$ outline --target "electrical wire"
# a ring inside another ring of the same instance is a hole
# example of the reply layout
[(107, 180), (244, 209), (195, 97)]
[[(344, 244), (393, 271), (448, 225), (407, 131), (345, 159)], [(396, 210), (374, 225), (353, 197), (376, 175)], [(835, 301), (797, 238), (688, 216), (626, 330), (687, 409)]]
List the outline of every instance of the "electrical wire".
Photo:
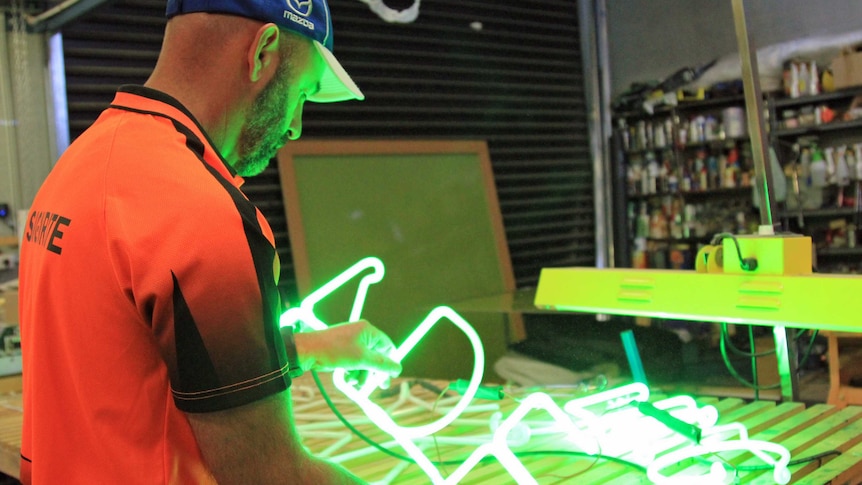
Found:
[[(438, 462), (442, 462), (442, 456), (440, 450), (439, 444), (435, 433), (432, 437), (435, 448), (437, 454)], [(446, 389), (443, 389), (438, 395), (433, 404), (431, 409), (432, 413), (436, 411), (437, 406), (442, 398), (446, 393)], [(443, 468), (443, 471), (448, 477), (449, 473), (445, 466), (440, 466)]]
[[(775, 349), (763, 352), (746, 352), (734, 346), (729, 336), (726, 323), (721, 323), (720, 348), (725, 365), (728, 370), (735, 379), (747, 387), (754, 389), (755, 393), (755, 399), (759, 399), (759, 391), (776, 389), (780, 388), (780, 383), (766, 386), (762, 386), (758, 381), (757, 372), (757, 358), (764, 357), (775, 353)], [(739, 356), (751, 358), (752, 375), (753, 383), (747, 380), (737, 372), (728, 356), (727, 349)], [(815, 343), (819, 330), (813, 330), (805, 351), (797, 366), (801, 368), (809, 359)], [(749, 326), (749, 336), (750, 348), (754, 348), (753, 328)], [(795, 341), (801, 340), (807, 330), (799, 330), (794, 337)]]
[(756, 258), (752, 257), (748, 258), (743, 257), (737, 237), (731, 233), (718, 233), (713, 238), (709, 244), (713, 246), (718, 246), (723, 239), (727, 238), (733, 241), (739, 261), (740, 267), (743, 271), (752, 272), (756, 270), (758, 266), (758, 262)]
[[(747, 387), (757, 390), (761, 390), (780, 389), (780, 383), (767, 386), (758, 385), (749, 381), (739, 374), (730, 361), (727, 352), (726, 343), (726, 339), (723, 337), (719, 339), (721, 353), (727, 369), (736, 380)], [(722, 332), (726, 331), (726, 324), (722, 324), (723, 328)], [(756, 363), (754, 375), (756, 376)]]
[(530, 451), (514, 452), (515, 456), (520, 457), (545, 456), (560, 456), (573, 457), (596, 458), (619, 464), (636, 470), (642, 473), (646, 474), (646, 468), (639, 464), (620, 458), (608, 455), (594, 454), (583, 452), (560, 450), (543, 450), (539, 451)]
[[(789, 461), (787, 466), (792, 466), (819, 460), (828, 456), (835, 455), (840, 455), (843, 453), (838, 450), (830, 450), (809, 457), (799, 458)], [(766, 465), (751, 465), (747, 466), (740, 466), (734, 467), (740, 471), (756, 471), (772, 469), (774, 466)]]
[[(773, 349), (761, 352), (748, 352), (738, 348), (732, 341), (727, 328), (728, 323), (721, 323), (721, 338), (726, 339), (728, 348), (736, 355), (744, 357), (754, 357), (758, 358), (773, 355), (777, 352)], [(754, 347), (752, 343), (753, 339), (753, 328), (748, 324), (749, 332), (750, 347), (753, 349)]]
[[(757, 358), (754, 354), (750, 358), (752, 373), (752, 380), (754, 391), (754, 399), (759, 401), (760, 395), (759, 382), (759, 378), (757, 370)], [(748, 325), (749, 346), (753, 350), (755, 350), (753, 328), (751, 325)]]
[[(363, 433), (350, 423), (337, 408), (325, 389), (316, 371), (312, 370), (311, 373), (315, 382), (325, 401), (340, 422), (360, 439), (374, 448), (393, 458), (410, 463), (417, 463), (412, 458), (387, 449)], [(613, 456), (566, 450), (538, 450), (534, 451), (524, 451), (512, 453), (517, 457), (560, 456), (601, 459), (629, 467), (645, 474), (646, 468), (633, 462)], [(463, 464), (466, 460), (466, 458), (455, 460), (431, 461), (435, 466), (456, 465)], [(486, 462), (497, 459), (492, 456), (486, 456), (479, 461)]]
[[(710, 456), (714, 457), (722, 462), (725, 466), (733, 470), (735, 478), (739, 476), (739, 472), (750, 472), (768, 470), (774, 469), (774, 465), (734, 465), (722, 457), (717, 453), (710, 453)], [(819, 453), (811, 456), (798, 458), (788, 462), (788, 467), (821, 460), (826, 457), (834, 455), (840, 455), (843, 453), (838, 450), (830, 450), (825, 452)], [(709, 460), (702, 457), (696, 457), (697, 461), (703, 464), (712, 464)]]
[[(761, 352), (749, 352), (738, 348), (733, 342), (726, 330), (727, 323), (722, 323), (722, 337), (727, 339), (727, 344), (732, 353), (744, 357), (764, 357), (776, 354), (776, 349), (772, 349)], [(797, 332), (793, 339), (798, 342), (804, 335), (806, 331), (805, 329), (797, 331)], [(750, 329), (753, 326), (747, 325)]]
[(327, 392), (324, 388), (316, 371), (312, 369), (311, 373), (316, 384), (322, 396), (329, 407), (340, 421), (355, 435), (363, 441), (385, 454), (397, 459), (412, 463), (416, 463), (413, 459), (407, 456), (396, 453), (382, 446), (354, 427), (337, 409)]
[[(811, 352), (813, 349), (815, 342), (815, 340), (819, 333), (819, 329), (813, 329), (808, 345), (800, 361), (799, 368), (803, 367), (807, 362), (810, 357)], [(800, 335), (804, 333), (804, 332), (800, 332)]]

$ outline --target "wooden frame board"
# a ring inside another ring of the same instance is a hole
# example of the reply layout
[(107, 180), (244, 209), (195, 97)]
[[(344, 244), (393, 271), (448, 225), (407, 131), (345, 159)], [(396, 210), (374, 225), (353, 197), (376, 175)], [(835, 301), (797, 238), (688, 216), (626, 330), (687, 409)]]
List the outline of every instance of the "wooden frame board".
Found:
[[(390, 335), (398, 344), (435, 305), (451, 305), (461, 300), (514, 291), (515, 284), (487, 148), (484, 141), (369, 141), (313, 140), (290, 142), (277, 154), (298, 288), (301, 298), (363, 257), (378, 256), (385, 264), (387, 273), (382, 282), (371, 287), (363, 315)], [(422, 345), (405, 364), (405, 373), (444, 378), (459, 376), (472, 365), (466, 339), (455, 329), (445, 329)], [(524, 338), (523, 325), (518, 315), (480, 313), (463, 315), (480, 331), (488, 356), (486, 374), (511, 341)], [(353, 294), (347, 289), (344, 296), (328, 302), (324, 315), (336, 322), (346, 317)]]

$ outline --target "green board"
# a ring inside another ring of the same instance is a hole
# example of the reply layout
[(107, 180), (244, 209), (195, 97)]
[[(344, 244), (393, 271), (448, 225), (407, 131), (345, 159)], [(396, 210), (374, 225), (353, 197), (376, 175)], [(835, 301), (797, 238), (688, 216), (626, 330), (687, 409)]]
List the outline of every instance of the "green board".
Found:
[[(515, 287), (485, 142), (306, 141), (289, 143), (278, 155), (295, 268), (300, 296), (305, 296), (365, 256), (377, 256), (387, 268), (383, 281), (370, 287), (362, 316), (388, 333), (398, 345), (436, 305), (453, 305), (466, 299), (513, 291)], [(469, 378), (473, 357), (467, 337), (449, 323), (435, 327), (429, 335), (404, 361), (404, 375), (444, 379)], [(492, 381), (497, 379), (490, 369), (510, 341), (522, 337), (519, 323), (500, 313), (462, 313), (481, 335), (487, 356), (486, 375)], [(356, 288), (350, 285), (327, 299), (319, 314), (325, 321), (336, 322), (347, 319)]]

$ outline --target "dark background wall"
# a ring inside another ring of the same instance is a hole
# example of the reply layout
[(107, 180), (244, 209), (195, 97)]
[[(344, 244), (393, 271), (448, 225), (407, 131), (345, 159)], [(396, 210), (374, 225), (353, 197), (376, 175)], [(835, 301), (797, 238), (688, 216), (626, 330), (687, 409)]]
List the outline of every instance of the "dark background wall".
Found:
[[(595, 264), (593, 180), (586, 117), (576, 1), (562, 0), (427, 0), (422, 2), (419, 18), (412, 24), (387, 24), (358, 0), (331, 0), (337, 55), (368, 97), (364, 102), (305, 106), (303, 138), (400, 139), (480, 139), (488, 142), (508, 242), (518, 287), (534, 286), (541, 267), (570, 265), (591, 266)], [(63, 29), (71, 139), (80, 134), (109, 103), (118, 84), (144, 82), (156, 60), (164, 27), (164, 0), (119, 0), (107, 3)], [(246, 190), (272, 224), (281, 251), (283, 291), (291, 298), (296, 292), (277, 168), (273, 167), (247, 182)], [(413, 2), (392, 0), (389, 7), (404, 8)]]

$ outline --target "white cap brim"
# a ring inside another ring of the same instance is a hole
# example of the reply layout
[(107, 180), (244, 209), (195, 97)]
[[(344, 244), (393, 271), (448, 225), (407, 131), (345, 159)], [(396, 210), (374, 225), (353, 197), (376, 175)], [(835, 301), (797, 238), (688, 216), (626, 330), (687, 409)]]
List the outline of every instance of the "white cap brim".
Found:
[(327, 66), (321, 78), (318, 92), (312, 96), (308, 98), (308, 101), (320, 103), (327, 103), (351, 100), (365, 100), (364, 95), (335, 57), (333, 53), (319, 42), (313, 41), (314, 45), (324, 60)]

